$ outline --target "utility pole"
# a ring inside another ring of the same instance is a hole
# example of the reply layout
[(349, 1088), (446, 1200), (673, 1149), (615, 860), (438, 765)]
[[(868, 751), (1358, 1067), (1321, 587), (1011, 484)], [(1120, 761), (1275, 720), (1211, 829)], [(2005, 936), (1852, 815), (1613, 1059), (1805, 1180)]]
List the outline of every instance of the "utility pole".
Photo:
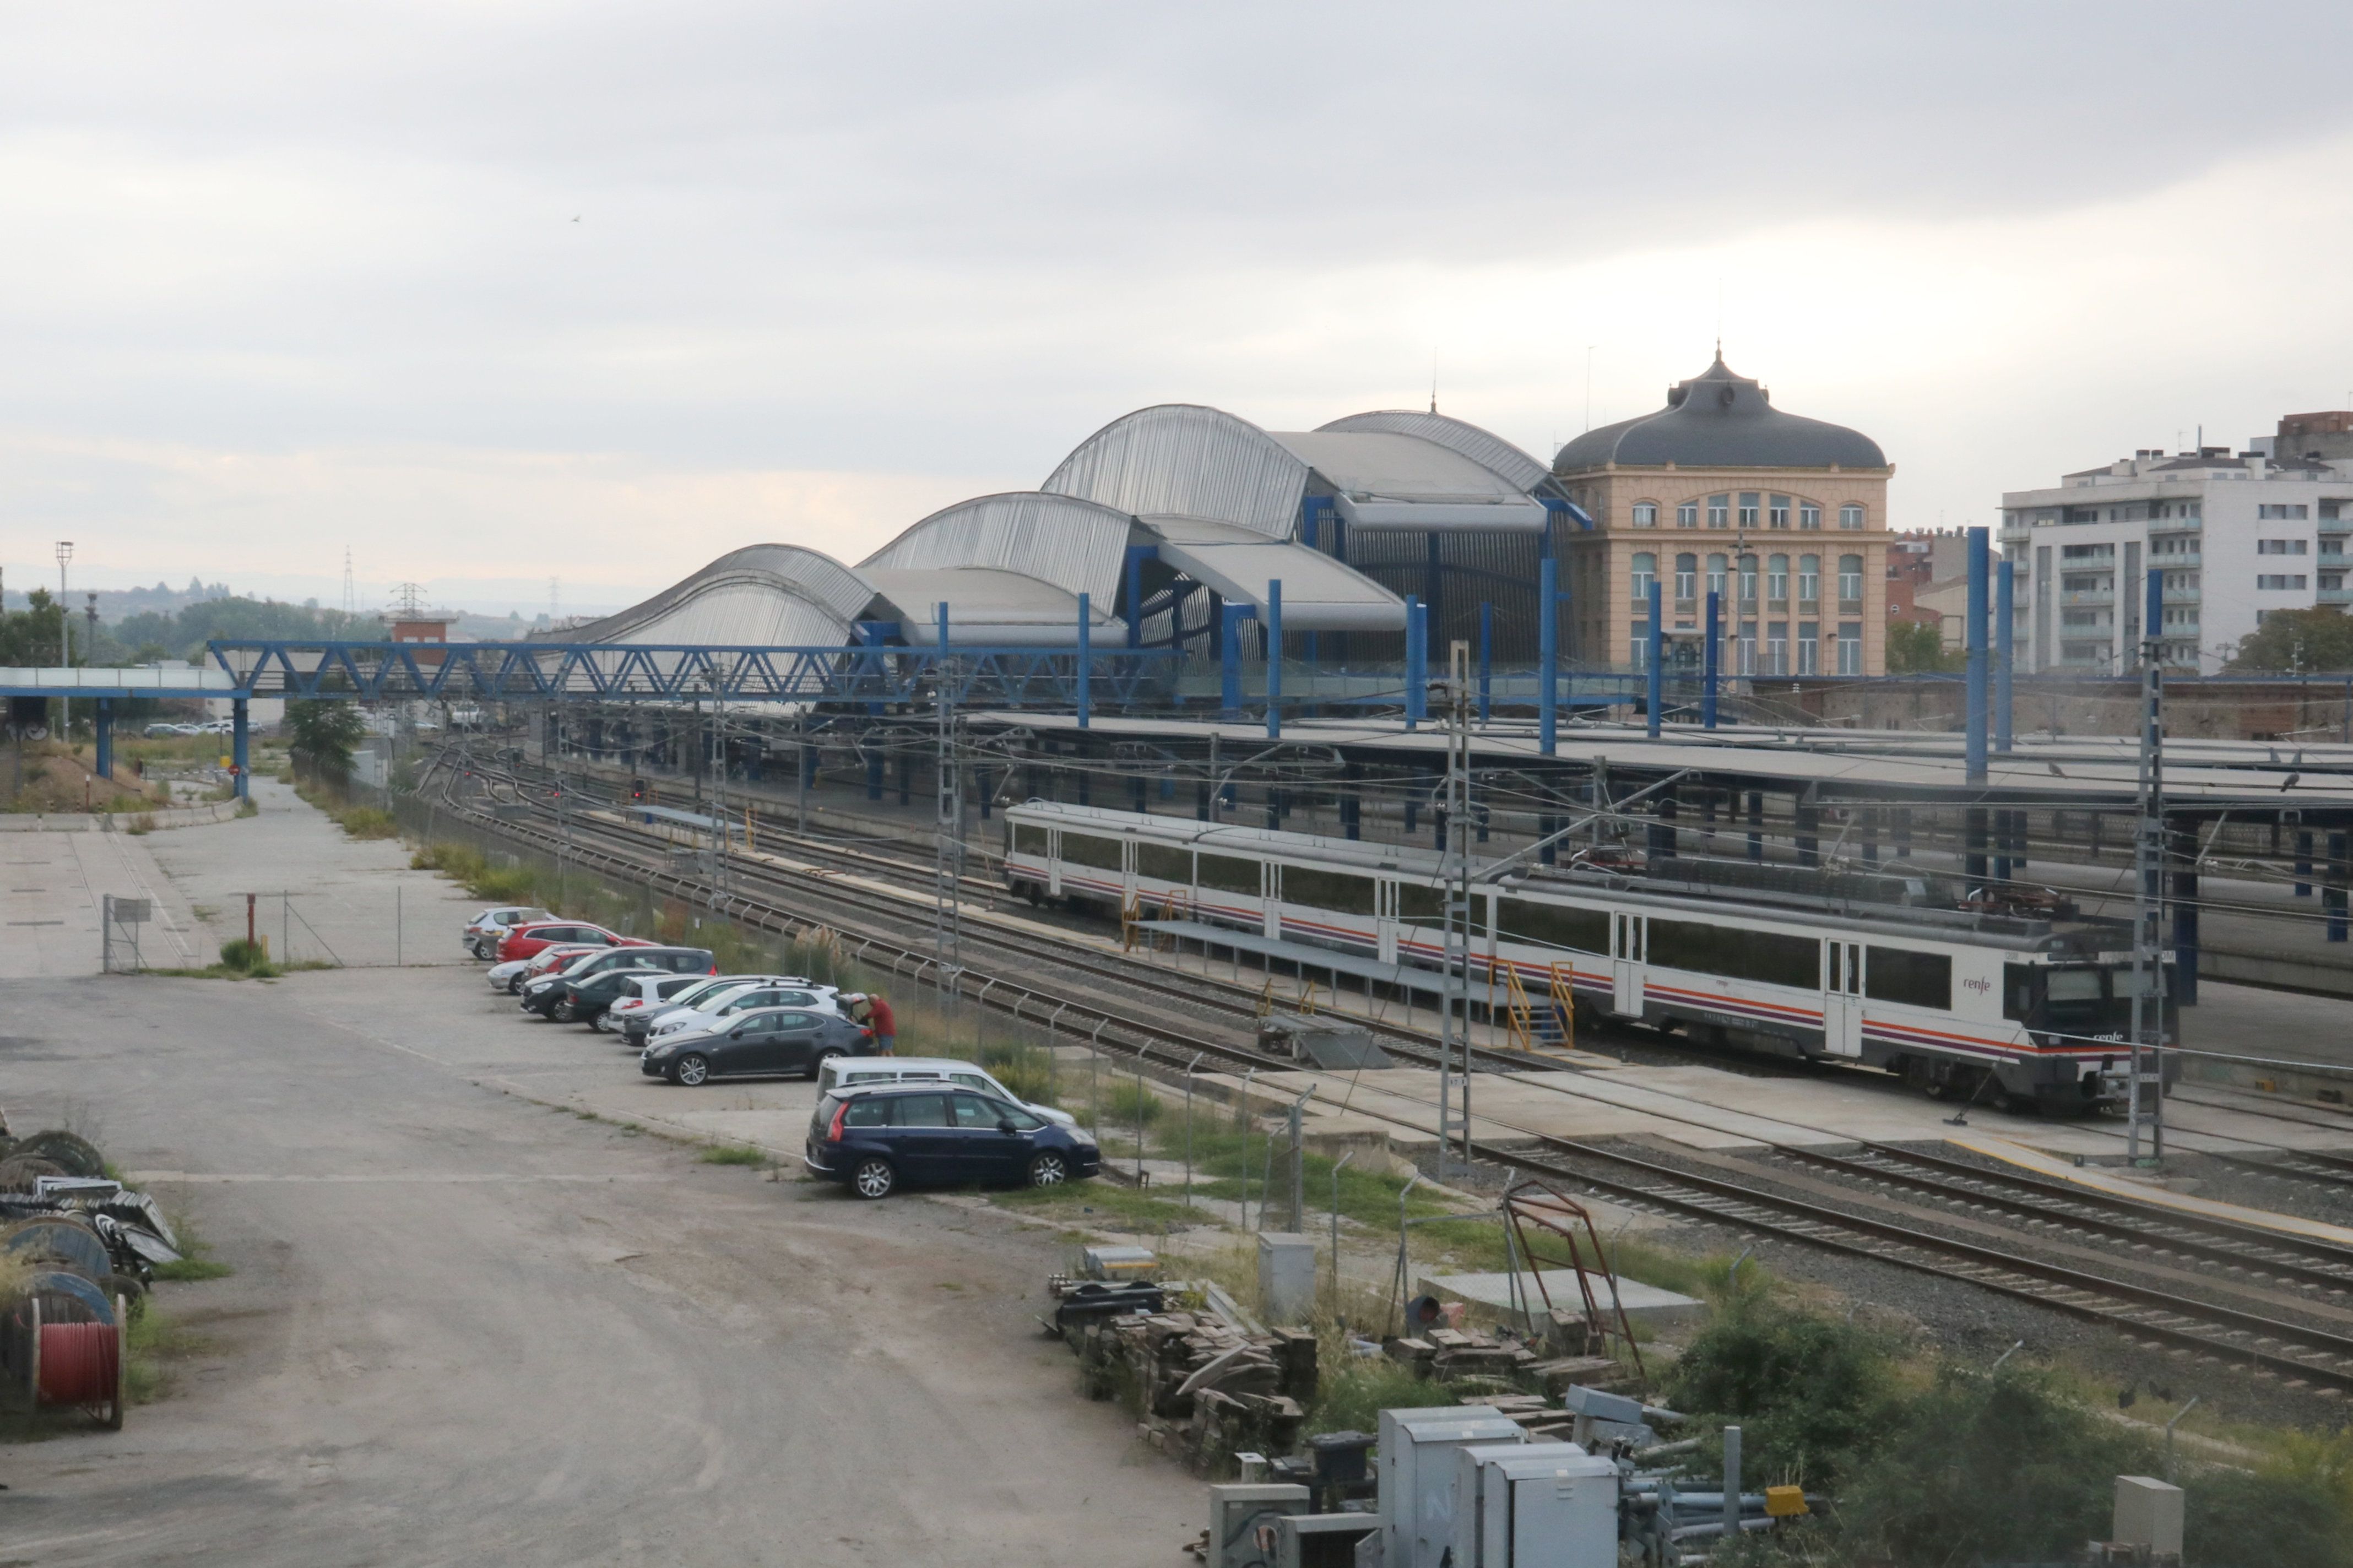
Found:
[[(60, 618), (60, 668), (70, 668), (70, 616), (67, 596), (68, 565), (74, 552), (73, 541), (58, 541), (55, 547), (55, 555), (59, 570), (59, 588), (58, 604)], [(62, 737), (69, 751), (71, 746), (70, 698), (60, 696), (60, 714)]]
[(1471, 1095), (1471, 1052), (1467, 975), (1470, 942), (1469, 844), (1471, 826), (1469, 750), (1470, 719), (1470, 645), (1464, 640), (1451, 643), (1447, 771), (1444, 792), (1448, 827), (1445, 915), (1445, 943), (1440, 1087), (1441, 1166), (1450, 1115), (1446, 1102), (1451, 1091), (1451, 1065), (1458, 1053), (1461, 1068), (1460, 1122), (1462, 1162), (1466, 1173), (1472, 1163)]
[(934, 670), (936, 719), (935, 761), (936, 788), (934, 950), (942, 994), (952, 1003), (957, 995), (960, 969), (960, 883), (964, 860), (961, 785), (956, 747), (954, 667), (948, 654), (949, 609), (944, 602), (937, 606), (937, 652)]
[(2163, 647), (2158, 626), (2160, 574), (2148, 573), (2141, 653), (2141, 715), (2135, 847), (2136, 887), (2128, 1118), (2128, 1159), (2139, 1163), (2144, 1128), (2149, 1132), (2152, 1156), (2160, 1163), (2164, 1157), (2163, 1074), (2164, 982), (2161, 939), (2163, 868), (2166, 849), (2162, 799)]

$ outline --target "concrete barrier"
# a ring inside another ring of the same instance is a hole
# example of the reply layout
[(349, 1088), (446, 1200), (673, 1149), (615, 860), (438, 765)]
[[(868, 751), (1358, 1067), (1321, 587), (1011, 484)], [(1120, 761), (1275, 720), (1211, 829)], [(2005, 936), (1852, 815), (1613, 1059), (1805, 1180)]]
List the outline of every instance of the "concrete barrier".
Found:
[(124, 832), (142, 821), (157, 830), (220, 822), (236, 817), (239, 803), (233, 800), (183, 807), (160, 808), (150, 811), (110, 813), (33, 813), (0, 814), (0, 832)]

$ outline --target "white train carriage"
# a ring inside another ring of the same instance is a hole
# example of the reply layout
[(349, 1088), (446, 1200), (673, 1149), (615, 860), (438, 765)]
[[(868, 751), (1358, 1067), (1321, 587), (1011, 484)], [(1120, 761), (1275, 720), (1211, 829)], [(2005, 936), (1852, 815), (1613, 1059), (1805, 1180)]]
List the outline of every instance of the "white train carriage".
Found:
[[(1508, 967), (1533, 996), (1572, 994), (1581, 1006), (1721, 1044), (1882, 1068), (1930, 1090), (2082, 1110), (2112, 1099), (2129, 1050), (2129, 940), (2121, 925), (1932, 907), (1932, 879), (1666, 860), (1646, 876), (1527, 868), (1483, 883), (1474, 858), (1471, 893), (1471, 981), (1484, 1005)], [(1016, 895), (1175, 915), (1396, 963), (1443, 966), (1444, 858), (1428, 849), (1034, 801), (1008, 810), (1004, 877)], [(1760, 886), (1706, 886), (1718, 874)]]

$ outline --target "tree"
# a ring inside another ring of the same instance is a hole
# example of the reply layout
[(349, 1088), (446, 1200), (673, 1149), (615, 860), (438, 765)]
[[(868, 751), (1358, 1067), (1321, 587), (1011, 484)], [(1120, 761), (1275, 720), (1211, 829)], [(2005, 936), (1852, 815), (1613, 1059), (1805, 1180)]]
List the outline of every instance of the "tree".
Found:
[(1941, 628), (1938, 625), (1905, 620), (1890, 621), (1886, 636), (1886, 667), (1889, 674), (1928, 673), (1957, 668), (1957, 654), (1948, 654), (1944, 647)]
[(2353, 670), (2353, 620), (2332, 606), (2308, 609), (2274, 611), (2266, 615), (2256, 631), (2242, 640), (2238, 654), (2228, 668), (2232, 673), (2311, 673)]
[(294, 756), (318, 773), (341, 780), (349, 774), (353, 751), (366, 733), (364, 719), (356, 704), (347, 700), (292, 700), (286, 704), (285, 723)]

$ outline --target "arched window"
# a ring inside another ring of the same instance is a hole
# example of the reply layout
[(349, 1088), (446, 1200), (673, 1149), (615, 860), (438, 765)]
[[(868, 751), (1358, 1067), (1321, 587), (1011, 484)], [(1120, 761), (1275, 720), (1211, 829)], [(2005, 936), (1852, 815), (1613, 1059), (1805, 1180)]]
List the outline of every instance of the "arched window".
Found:
[(1707, 500), (1708, 515), (1708, 527), (1712, 529), (1725, 529), (1730, 527), (1730, 510), (1731, 498), (1729, 494), (1709, 496)]
[(1839, 597), (1842, 603), (1859, 605), (1863, 597), (1863, 557), (1860, 554), (1841, 554), (1839, 561)]
[(1820, 531), (1822, 526), (1822, 511), (1820, 504), (1802, 500), (1799, 504), (1799, 527), (1801, 531)]
[(1753, 554), (1743, 554), (1740, 558), (1740, 599), (1744, 602), (1752, 603), (1757, 599), (1758, 581), (1758, 558)]
[(1711, 553), (1707, 559), (1707, 592), (1721, 595), (1726, 591), (1727, 558), (1725, 553)]
[(1692, 552), (1677, 554), (1674, 588), (1674, 596), (1679, 601), (1691, 601), (1696, 598), (1697, 556)]
[(1699, 503), (1695, 499), (1678, 503), (1676, 522), (1679, 528), (1692, 529), (1699, 527)]
[(1799, 599), (1802, 602), (1816, 602), (1820, 596), (1820, 557), (1814, 554), (1805, 554), (1799, 558)]
[(1654, 552), (1641, 552), (1632, 555), (1631, 591), (1634, 601), (1639, 605), (1646, 603), (1651, 586), (1655, 580), (1657, 569), (1657, 557)]
[(1846, 503), (1840, 508), (1839, 525), (1841, 530), (1859, 531), (1865, 527), (1865, 511), (1863, 507), (1857, 503)]
[(1637, 528), (1655, 528), (1658, 521), (1658, 506), (1656, 502), (1643, 501), (1634, 503), (1631, 509), (1631, 525)]
[(1768, 558), (1767, 597), (1773, 601), (1786, 601), (1788, 596), (1789, 560), (1787, 554), (1775, 553)]
[(1788, 530), (1791, 521), (1791, 499), (1786, 495), (1776, 494), (1769, 497), (1768, 512), (1768, 527), (1777, 530)]

